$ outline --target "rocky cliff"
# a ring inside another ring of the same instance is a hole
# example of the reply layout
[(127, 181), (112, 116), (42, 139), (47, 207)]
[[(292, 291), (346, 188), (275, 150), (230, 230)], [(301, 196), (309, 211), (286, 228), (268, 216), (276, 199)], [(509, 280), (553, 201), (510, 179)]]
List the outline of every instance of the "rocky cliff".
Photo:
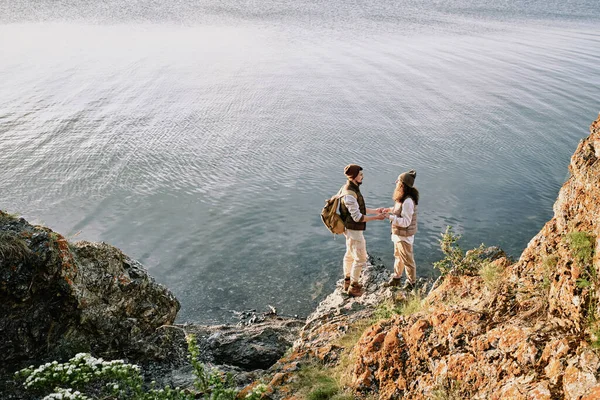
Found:
[[(383, 319), (366, 329), (356, 344), (342, 341), (353, 321), (373, 317), (373, 299), (349, 300), (333, 294), (309, 320), (291, 354), (281, 360), (271, 370), (268, 395), (273, 398), (301, 398), (303, 368), (316, 364), (330, 372), (343, 370), (340, 385), (350, 388), (351, 396), (387, 399), (447, 399), (456, 398), (487, 399), (600, 399), (600, 215), (600, 118), (592, 124), (590, 136), (581, 141), (569, 165), (570, 176), (561, 189), (554, 207), (554, 216), (530, 242), (517, 262), (512, 263), (505, 258), (496, 259), (491, 265), (498, 272), (494, 282), (486, 282), (479, 274), (451, 274), (424, 299), (417, 313)], [(395, 295), (376, 285), (366, 289), (380, 301)], [(374, 275), (366, 271), (367, 286)], [(340, 354), (348, 355), (341, 361)]]
[(157, 328), (173, 323), (180, 306), (177, 300), (169, 290), (154, 281), (140, 264), (113, 247), (103, 243), (78, 242), (70, 243), (61, 235), (45, 227), (35, 226), (0, 211), (0, 338), (0, 363), (4, 369), (22, 362), (50, 359), (63, 359), (79, 352), (89, 352), (109, 358), (127, 357), (137, 360), (159, 357), (160, 347), (155, 344)]
[(23, 389), (20, 382), (15, 381), (13, 373), (22, 367), (56, 360), (63, 361), (81, 352), (108, 359), (124, 359), (144, 366), (144, 376), (165, 385), (192, 387), (195, 376), (188, 359), (186, 335), (194, 334), (200, 351), (199, 360), (225, 371), (234, 373), (238, 385), (247, 384), (276, 362), (292, 344), (305, 321), (278, 316), (273, 308), (268, 313), (242, 312), (238, 324), (210, 326), (195, 324), (173, 325), (180, 305), (170, 290), (154, 281), (141, 264), (108, 244), (82, 241), (73, 243), (49, 228), (31, 225), (25, 220), (0, 211), (0, 339), (0, 392), (4, 400), (37, 398)]

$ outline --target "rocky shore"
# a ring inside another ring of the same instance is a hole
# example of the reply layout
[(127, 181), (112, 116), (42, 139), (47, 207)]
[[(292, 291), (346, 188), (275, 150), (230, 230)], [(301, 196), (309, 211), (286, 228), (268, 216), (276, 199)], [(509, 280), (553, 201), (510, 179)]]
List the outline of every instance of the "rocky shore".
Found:
[(121, 359), (142, 365), (147, 379), (166, 385), (186, 387), (191, 386), (194, 377), (188, 359), (186, 335), (195, 334), (200, 351), (200, 361), (224, 371), (233, 373), (239, 386), (250, 383), (277, 361), (292, 344), (304, 323), (301, 319), (279, 317), (273, 309), (263, 313), (249, 312), (241, 316), (239, 325), (174, 324), (180, 303), (168, 289), (154, 281), (140, 264), (107, 243), (71, 242), (49, 228), (31, 225), (25, 220), (0, 211), (0, 335), (4, 340), (0, 341), (0, 393), (6, 398), (29, 398), (12, 376), (16, 370), (33, 364), (37, 365), (56, 360), (62, 363), (82, 351), (107, 360)]
[[(290, 354), (280, 360), (270, 371), (268, 397), (279, 399), (304, 398), (306, 393), (301, 383), (304, 369), (317, 367), (323, 376), (337, 374), (339, 384), (349, 388), (351, 398), (408, 399), (570, 399), (587, 400), (600, 399), (600, 196), (600, 118), (590, 126), (590, 136), (581, 141), (569, 164), (570, 176), (561, 189), (554, 207), (554, 216), (532, 240), (516, 263), (499, 256), (487, 266), (498, 273), (491, 283), (478, 273), (448, 274), (442, 283), (423, 299), (417, 312), (403, 315), (395, 314), (360, 329), (359, 339), (352, 342), (340, 340), (356, 319), (368, 317), (369, 312), (356, 305), (370, 302), (369, 296), (352, 303), (337, 303), (334, 292), (308, 320)], [(366, 290), (376, 294), (377, 301), (389, 295), (375, 288)]]
[[(155, 282), (140, 264), (106, 243), (70, 242), (57, 233), (0, 211), (0, 388), (5, 398), (27, 398), (13, 378), (13, 372), (24, 366), (52, 360), (65, 360), (81, 351), (109, 359), (121, 358), (142, 365), (148, 377), (175, 386), (190, 386), (193, 379), (187, 356), (186, 335), (195, 334), (203, 362), (235, 374), (241, 398), (259, 383), (266, 385), (265, 399), (301, 399), (312, 390), (306, 382), (307, 371), (319, 371), (335, 388), (318, 398), (338, 398), (423, 399), (437, 398), (506, 399), (569, 399), (588, 400), (600, 398), (600, 146), (600, 118), (592, 124), (590, 136), (581, 141), (569, 165), (570, 176), (560, 190), (552, 218), (530, 242), (516, 263), (504, 257), (501, 251), (489, 252), (484, 264), (495, 274), (492, 282), (479, 272), (451, 272), (434, 288), (422, 283), (420, 292), (411, 294), (385, 287), (390, 271), (372, 258), (361, 278), (366, 294), (350, 299), (337, 287), (306, 320), (279, 317), (274, 310), (250, 314), (238, 325), (203, 326), (194, 324), (174, 324), (180, 304), (168, 289)], [(417, 301), (418, 306), (413, 312), (398, 312), (398, 307)]]

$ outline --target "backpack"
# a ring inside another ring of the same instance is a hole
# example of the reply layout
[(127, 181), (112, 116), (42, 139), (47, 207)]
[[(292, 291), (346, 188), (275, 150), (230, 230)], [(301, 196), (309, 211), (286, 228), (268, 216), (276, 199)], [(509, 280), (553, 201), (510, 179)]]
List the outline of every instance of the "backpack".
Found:
[(338, 193), (325, 201), (325, 205), (321, 212), (321, 219), (330, 232), (334, 234), (343, 234), (345, 230), (345, 224), (338, 212), (339, 205), (341, 197), (347, 195), (351, 195), (357, 198), (357, 196), (355, 192), (342, 188), (338, 192)]

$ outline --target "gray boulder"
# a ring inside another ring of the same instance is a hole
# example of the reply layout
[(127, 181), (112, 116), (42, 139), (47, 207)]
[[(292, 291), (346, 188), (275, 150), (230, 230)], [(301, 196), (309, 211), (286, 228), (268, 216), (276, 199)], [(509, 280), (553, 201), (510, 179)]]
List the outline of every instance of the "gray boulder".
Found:
[(234, 366), (246, 371), (269, 368), (291, 347), (305, 321), (300, 319), (279, 317), (274, 315), (260, 322), (249, 325), (216, 325), (212, 326), (196, 325), (188, 325), (184, 327), (185, 331), (195, 335), (204, 360), (212, 364)]
[(18, 219), (0, 211), (0, 338), (0, 363), (5, 367), (49, 359), (65, 360), (78, 352), (89, 352), (109, 359), (124, 357), (138, 361), (167, 357), (161, 346), (164, 340), (158, 327), (173, 324), (180, 306), (179, 302), (168, 289), (154, 281), (147, 273), (140, 263), (128, 257), (118, 249), (105, 243), (69, 242), (62, 236), (47, 228), (31, 225), (23, 219)]

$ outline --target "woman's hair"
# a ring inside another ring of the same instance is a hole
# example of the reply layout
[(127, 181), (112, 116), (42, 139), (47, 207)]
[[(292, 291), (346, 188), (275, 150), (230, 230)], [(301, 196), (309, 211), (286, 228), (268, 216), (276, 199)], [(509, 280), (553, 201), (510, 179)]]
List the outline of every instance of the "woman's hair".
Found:
[(419, 199), (419, 193), (417, 189), (413, 187), (413, 188), (408, 187), (407, 185), (402, 182), (399, 182), (396, 187), (393, 194), (393, 200), (402, 203), (408, 197), (412, 198), (415, 204), (418, 205)]

